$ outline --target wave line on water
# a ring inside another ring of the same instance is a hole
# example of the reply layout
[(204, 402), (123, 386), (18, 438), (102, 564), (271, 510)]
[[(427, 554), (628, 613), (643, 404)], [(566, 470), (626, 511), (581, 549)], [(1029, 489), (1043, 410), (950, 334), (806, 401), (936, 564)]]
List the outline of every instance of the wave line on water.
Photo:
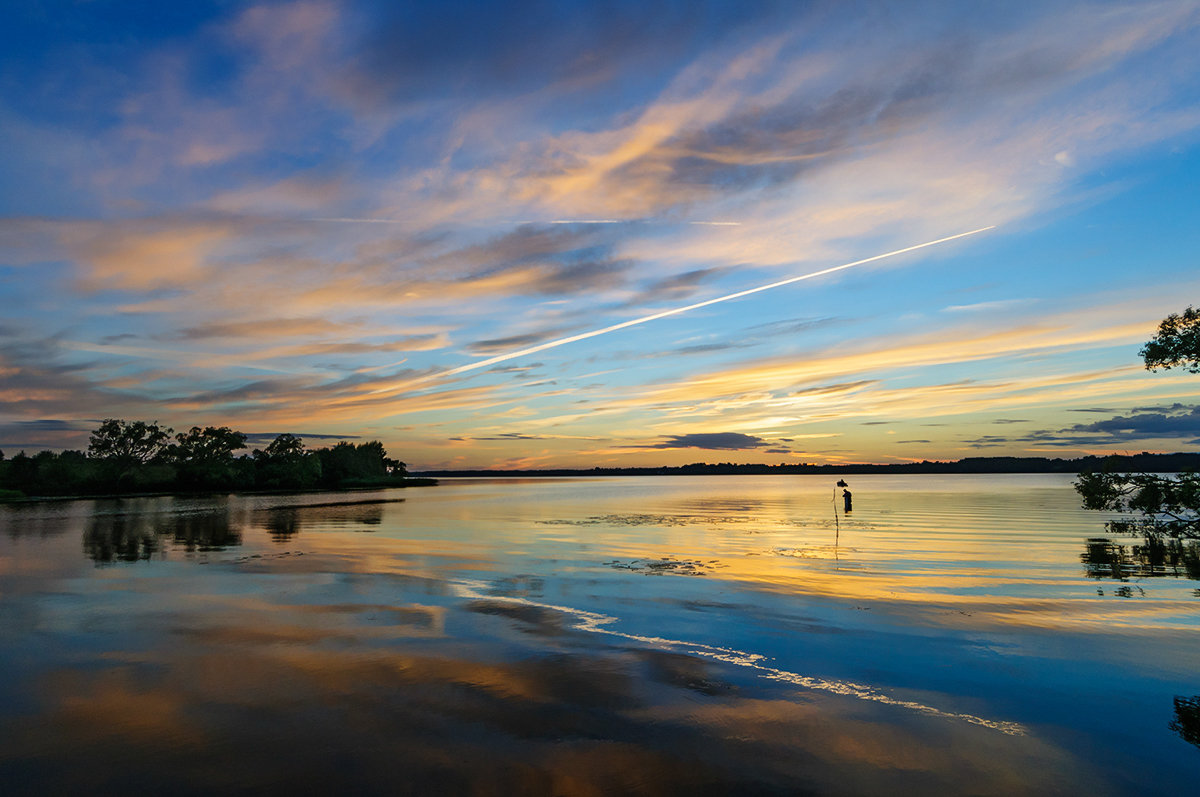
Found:
[(891, 697), (870, 686), (803, 675), (766, 665), (765, 655), (701, 643), (621, 632), (607, 627), (619, 621), (618, 617), (580, 609), (533, 601), (517, 597), (490, 595), (483, 591), (489, 584), (473, 579), (448, 582), (455, 595), (463, 599), (498, 601), (554, 611), (576, 618), (577, 622), (570, 627), (575, 630), (621, 638), (653, 646), (683, 649), (687, 653), (758, 671), (763, 678), (791, 684), (809, 689), (907, 709), (930, 716), (963, 721), (1014, 736), (1026, 735), (1025, 727), (1018, 722), (992, 720), (966, 713), (947, 711), (914, 701)]

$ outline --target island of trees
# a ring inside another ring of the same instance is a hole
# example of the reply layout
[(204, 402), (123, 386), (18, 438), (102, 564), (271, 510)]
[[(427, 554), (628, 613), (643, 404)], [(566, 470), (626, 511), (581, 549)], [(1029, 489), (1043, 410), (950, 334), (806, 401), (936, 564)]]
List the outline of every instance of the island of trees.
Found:
[(429, 479), (408, 479), (405, 463), (389, 457), (380, 441), (357, 443), (343, 441), (326, 448), (307, 449), (302, 439), (292, 434), (280, 434), (265, 447), (245, 455), (247, 436), (228, 427), (196, 427), (177, 433), (154, 422), (107, 419), (90, 436), (87, 451), (43, 451), (30, 456), (23, 451), (7, 459), (0, 451), (0, 499), (144, 493), (198, 493), (395, 487), (434, 483)]

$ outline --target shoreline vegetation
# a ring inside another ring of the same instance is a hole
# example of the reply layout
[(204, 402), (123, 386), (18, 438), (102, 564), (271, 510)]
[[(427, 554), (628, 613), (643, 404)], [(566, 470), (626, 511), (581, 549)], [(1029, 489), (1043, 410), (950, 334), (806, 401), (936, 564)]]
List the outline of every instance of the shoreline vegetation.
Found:
[(435, 485), (435, 478), (409, 476), (405, 463), (390, 457), (379, 440), (360, 443), (341, 441), (331, 447), (307, 449), (300, 437), (280, 433), (265, 447), (235, 457), (235, 452), (247, 450), (247, 435), (225, 427), (195, 427), (180, 433), (153, 423), (107, 419), (91, 434), (87, 451), (43, 451), (30, 456), (23, 451), (8, 459), (0, 450), (0, 502), (66, 498), (95, 498), (169, 495), (250, 493), (273, 494), (360, 490)]
[(330, 447), (307, 449), (300, 436), (279, 434), (264, 448), (235, 456), (235, 452), (249, 450), (247, 435), (225, 427), (194, 427), (180, 434), (152, 422), (107, 419), (90, 435), (88, 450), (42, 451), (30, 456), (23, 451), (8, 459), (0, 449), (0, 502), (48, 499), (164, 495), (297, 493), (380, 489), (438, 484), (435, 477), (520, 478), (608, 476), (870, 474), (1001, 474), (1030, 473), (1093, 474), (1169, 474), (1200, 471), (1200, 453), (1147, 453), (1066, 459), (1041, 457), (973, 457), (952, 461), (928, 461), (886, 464), (746, 463), (694, 463), (680, 466), (565, 468), (522, 470), (475, 469), (408, 471), (405, 463), (389, 457), (381, 442), (339, 442)]
[(773, 465), (754, 463), (695, 463), (679, 466), (639, 467), (598, 467), (589, 469), (490, 470), (486, 469), (434, 470), (414, 471), (413, 476), (434, 477), (524, 477), (721, 475), (868, 474), (985, 474), (1058, 473), (1075, 475), (1086, 472), (1174, 473), (1200, 470), (1200, 453), (1143, 453), (1130, 455), (1092, 456), (1071, 459), (1036, 457), (974, 457), (953, 461), (929, 461), (889, 464), (816, 464), (806, 463)]

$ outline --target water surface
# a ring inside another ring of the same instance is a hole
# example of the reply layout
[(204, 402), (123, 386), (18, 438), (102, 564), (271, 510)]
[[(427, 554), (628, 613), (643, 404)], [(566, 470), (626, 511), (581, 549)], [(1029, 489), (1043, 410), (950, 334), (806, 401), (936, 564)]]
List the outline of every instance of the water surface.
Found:
[(369, 493), (58, 502), (0, 508), (0, 782), (4, 794), (354, 790), (364, 793), (578, 794), (1183, 793), (1200, 763), (1188, 701), (1200, 693), (1200, 573), (1186, 556), (1167, 563), (1132, 548), (1136, 540), (1104, 539), (1103, 516), (1082, 511), (1066, 476), (850, 477), (855, 511), (844, 516), (831, 477), (673, 477), (515, 480), (447, 479), (439, 487)]

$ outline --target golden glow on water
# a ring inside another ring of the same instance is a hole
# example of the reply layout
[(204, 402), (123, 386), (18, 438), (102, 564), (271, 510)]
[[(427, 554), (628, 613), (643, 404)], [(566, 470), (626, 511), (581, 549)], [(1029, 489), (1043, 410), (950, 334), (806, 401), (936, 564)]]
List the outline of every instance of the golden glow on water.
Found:
[[(1127, 774), (1149, 766), (1165, 784), (1186, 782), (1182, 755), (1195, 754), (1160, 718), (1200, 670), (1197, 582), (1185, 577), (1091, 578), (1082, 561), (1104, 518), (1080, 510), (1066, 476), (882, 477), (849, 477), (855, 508), (845, 515), (829, 477), (750, 477), (545, 480), (446, 480), (440, 487), (381, 493), (70, 502), (0, 510), (0, 653), (10, 675), (0, 687), (0, 734), (17, 741), (0, 750), (0, 773), (36, 771), (42, 792), (99, 790), (129, 777), (127, 749), (154, 758), (134, 779), (141, 790), (162, 790), (184, 779), (210, 789), (309, 789), (352, 760), (365, 791), (392, 791), (401, 769), (410, 789), (558, 793), (727, 791), (750, 784), (781, 793), (946, 793), (968, 782), (977, 793), (1123, 793)], [(1113, 701), (1145, 709), (1112, 712)]]
[[(1078, 560), (1085, 539), (1103, 534), (1103, 517), (1080, 509), (1068, 476), (874, 477), (855, 478), (854, 511), (842, 514), (831, 479), (823, 477), (769, 477), (656, 480), (596, 479), (582, 483), (583, 501), (541, 485), (539, 499), (521, 515), (491, 515), (492, 508), (507, 506), (505, 483), (472, 481), (445, 486), (485, 513), (514, 552), (535, 556), (548, 546), (569, 548), (580, 560), (561, 565), (583, 570), (611, 561), (636, 567), (667, 558), (697, 562), (703, 577), (786, 594), (803, 594), (874, 604), (873, 608), (923, 613), (930, 622), (958, 624), (961, 612), (971, 612), (971, 625), (987, 622), (1045, 627), (1107, 625), (1191, 629), (1198, 627), (1191, 584), (1174, 579), (1151, 582), (1137, 601), (1096, 594), (1105, 586), (1085, 577)], [(459, 515), (458, 523), (484, 519)]]

